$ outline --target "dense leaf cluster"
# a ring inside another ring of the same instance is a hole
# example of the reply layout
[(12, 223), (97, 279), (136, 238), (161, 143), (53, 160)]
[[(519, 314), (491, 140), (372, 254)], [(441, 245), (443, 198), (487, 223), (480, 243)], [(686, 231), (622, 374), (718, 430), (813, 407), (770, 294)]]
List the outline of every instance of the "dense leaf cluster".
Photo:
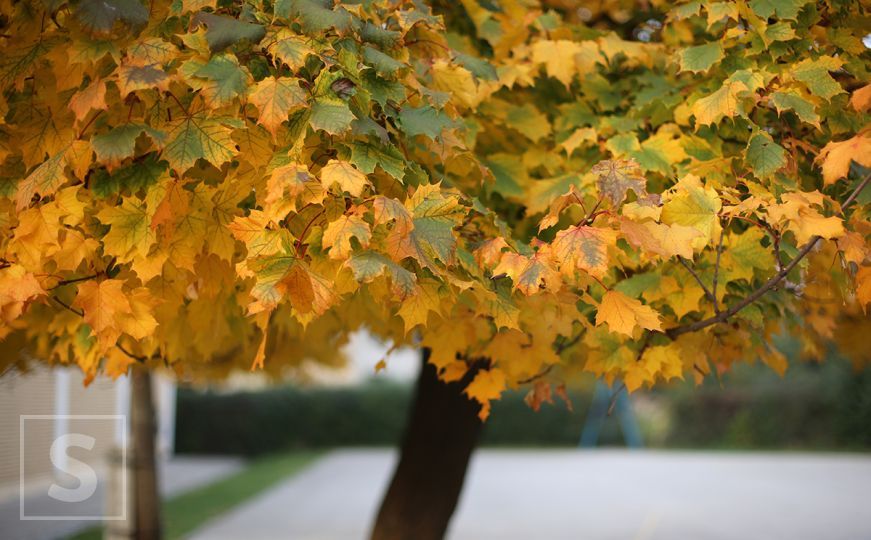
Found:
[(584, 370), (635, 388), (691, 373), (697, 377), (758, 357), (782, 372), (786, 360), (771, 344), (771, 335), (800, 327), (809, 355), (834, 336), (861, 361), (868, 356), (855, 341), (871, 294), (867, 177), (871, 163), (869, 51), (861, 41), (870, 16), (862, 2), (814, 3), (801, 0), (605, 3), (567, 7), (557, 3), (465, 1), (432, 9), (418, 0), (382, 0), (334, 4), (321, 0), (155, 0), (45, 1), (5, 2), (0, 65), (0, 334), (22, 334), (48, 362), (77, 363), (88, 373), (122, 374), (133, 361), (172, 366), (181, 374), (220, 375), (251, 365), (277, 373), (306, 359), (333, 362), (348, 333), (363, 326), (397, 344), (417, 342), (434, 350), (431, 359), (445, 380), (459, 380), (471, 361), (488, 361), (466, 390), (482, 404), (482, 417), (505, 388), (534, 383), (529, 400), (535, 408), (566, 380)]

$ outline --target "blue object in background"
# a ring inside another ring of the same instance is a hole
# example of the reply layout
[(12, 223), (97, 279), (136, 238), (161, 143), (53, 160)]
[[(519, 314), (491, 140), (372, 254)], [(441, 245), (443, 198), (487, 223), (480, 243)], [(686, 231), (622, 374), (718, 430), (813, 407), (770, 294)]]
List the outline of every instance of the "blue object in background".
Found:
[(632, 408), (630, 398), (624, 387), (619, 387), (616, 397), (608, 386), (599, 381), (596, 385), (590, 410), (583, 428), (579, 444), (580, 448), (596, 448), (601, 430), (611, 405), (612, 399), (616, 399), (614, 410), (621, 428), (626, 446), (630, 448), (640, 448), (644, 447), (641, 432)]

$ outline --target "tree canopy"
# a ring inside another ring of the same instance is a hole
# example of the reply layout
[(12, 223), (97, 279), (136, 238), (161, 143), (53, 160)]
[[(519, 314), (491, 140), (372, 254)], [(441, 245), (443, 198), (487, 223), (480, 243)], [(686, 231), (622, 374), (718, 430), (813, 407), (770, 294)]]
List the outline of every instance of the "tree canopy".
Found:
[(359, 327), (397, 344), (424, 345), (444, 381), (460, 380), (473, 363), (485, 362), (465, 391), (482, 405), (482, 418), (504, 389), (527, 385), (535, 408), (570, 378), (587, 371), (633, 390), (665, 380), (724, 372), (733, 362), (761, 360), (782, 373), (787, 366), (772, 337), (786, 332), (798, 336), (808, 357), (819, 357), (833, 340), (860, 365), (869, 358), (860, 333), (871, 326), (864, 310), (871, 301), (870, 178), (871, 166), (871, 53), (862, 41), (871, 17), (864, 2), (781, 0), (685, 2), (466, 0), (429, 6), (420, 0), (219, 0), (7, 0), (3, 4), (0, 69), (0, 335), (24, 334), (44, 362), (79, 365), (87, 374), (122, 375), (134, 361), (207, 377), (249, 367), (277, 373), (307, 357), (333, 362), (336, 349)]

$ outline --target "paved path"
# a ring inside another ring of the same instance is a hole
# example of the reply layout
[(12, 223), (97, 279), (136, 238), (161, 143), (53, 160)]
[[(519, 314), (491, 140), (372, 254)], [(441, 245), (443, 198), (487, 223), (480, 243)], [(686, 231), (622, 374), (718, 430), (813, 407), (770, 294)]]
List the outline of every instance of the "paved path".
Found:
[[(492, 451), (479, 452), (473, 462), (467, 486), (448, 538), (455, 540), (585, 539), (596, 540), (871, 540), (871, 455), (844, 454), (637, 452), (614, 450), (588, 451)], [(391, 452), (376, 450), (344, 450), (331, 453), (306, 470), (197, 531), (194, 540), (339, 540), (364, 538), (396, 457)]]
[[(160, 488), (163, 495), (171, 495), (184, 492), (194, 488), (217, 480), (241, 469), (244, 464), (242, 460), (234, 458), (194, 457), (177, 457), (163, 463), (160, 469)], [(48, 540), (54, 538), (62, 538), (96, 525), (96, 521), (79, 521), (61, 520), (55, 521), (29, 520), (23, 521), (19, 520), (20, 508), (19, 496), (15, 495), (0, 502), (0, 537), (4, 540)], [(25, 495), (29, 514), (49, 515), (58, 513), (51, 510), (60, 504), (46, 495)], [(102, 514), (105, 506), (102, 490), (98, 489), (94, 496), (82, 503), (77, 503), (84, 513)]]

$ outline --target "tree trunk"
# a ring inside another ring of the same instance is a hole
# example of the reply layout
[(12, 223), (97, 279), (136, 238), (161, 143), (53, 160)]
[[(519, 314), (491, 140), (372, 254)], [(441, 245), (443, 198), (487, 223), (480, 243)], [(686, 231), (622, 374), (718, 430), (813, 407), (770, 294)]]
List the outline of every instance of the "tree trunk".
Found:
[(132, 514), (133, 538), (140, 540), (158, 540), (161, 536), (160, 509), (160, 499), (158, 491), (157, 465), (155, 451), (156, 417), (153, 399), (151, 374), (144, 368), (134, 366), (132, 370), (132, 387), (130, 404), (133, 471), (131, 480), (133, 484), (133, 497)]
[(424, 349), (422, 356), (423, 364), (418, 381), (415, 400), (407, 425), (399, 461), (388, 489), (382, 502), (371, 537), (374, 540), (436, 540), (444, 537), (462, 489), (469, 459), (478, 440), (482, 425), (478, 417), (479, 405), (466, 397), (462, 391), (481, 366), (477, 365), (470, 369), (462, 381), (446, 384), (438, 379), (435, 367), (428, 363), (429, 349)]

